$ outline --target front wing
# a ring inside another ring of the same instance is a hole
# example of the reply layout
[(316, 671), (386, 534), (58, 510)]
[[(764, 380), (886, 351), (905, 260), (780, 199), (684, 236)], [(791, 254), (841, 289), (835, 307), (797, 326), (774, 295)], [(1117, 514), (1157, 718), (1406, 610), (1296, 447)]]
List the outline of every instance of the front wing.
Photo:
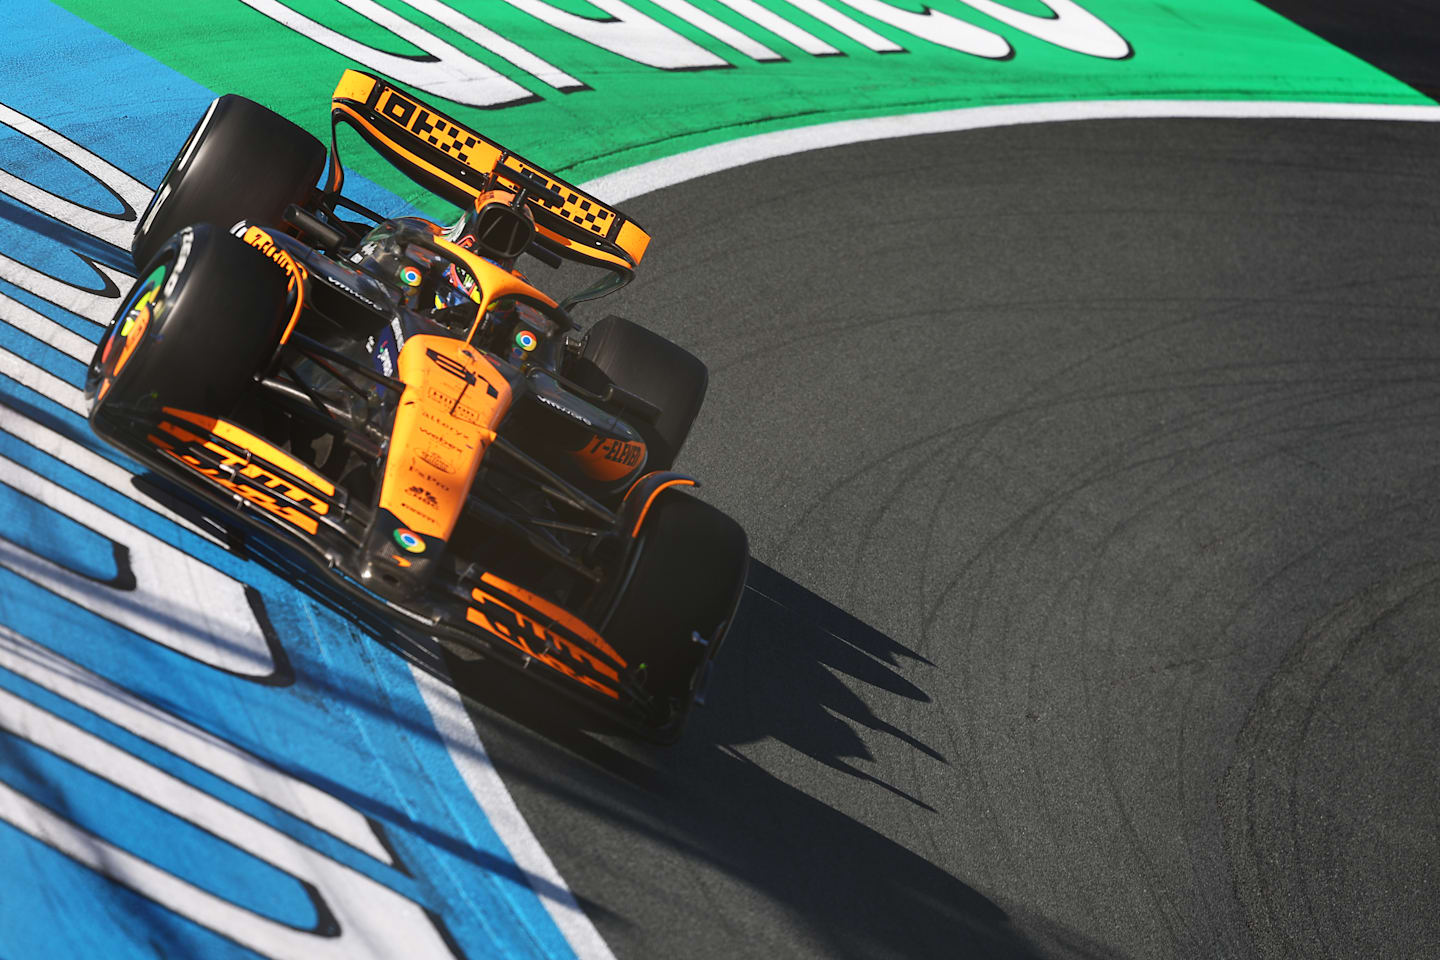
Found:
[(634, 682), (628, 662), (598, 632), (569, 611), (488, 571), (467, 571), (416, 601), (399, 604), (367, 589), (357, 571), (370, 511), (350, 502), (344, 492), (315, 469), (235, 423), (166, 406), (157, 418), (107, 411), (93, 423), (97, 433), (198, 498), (227, 519), (299, 553), (307, 570), (402, 634), (446, 641), (495, 662), (524, 670), (536, 680), (605, 713), (648, 738), (669, 742), (680, 732), (689, 703), (674, 711), (659, 703)]

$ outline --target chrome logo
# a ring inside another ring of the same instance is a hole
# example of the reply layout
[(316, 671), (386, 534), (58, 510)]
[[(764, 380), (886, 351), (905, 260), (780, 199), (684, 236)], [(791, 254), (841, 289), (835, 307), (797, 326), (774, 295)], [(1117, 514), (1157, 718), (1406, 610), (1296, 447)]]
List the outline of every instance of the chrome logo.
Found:
[(515, 337), (515, 342), (524, 350), (528, 352), (534, 350), (538, 342), (536, 336), (530, 330), (520, 330)]
[(425, 552), (426, 546), (423, 538), (406, 528), (399, 528), (394, 531), (393, 537), (397, 544), (405, 551), (416, 554)]
[(422, 278), (421, 272), (413, 266), (407, 265), (400, 269), (400, 278), (402, 282), (408, 286), (418, 286)]

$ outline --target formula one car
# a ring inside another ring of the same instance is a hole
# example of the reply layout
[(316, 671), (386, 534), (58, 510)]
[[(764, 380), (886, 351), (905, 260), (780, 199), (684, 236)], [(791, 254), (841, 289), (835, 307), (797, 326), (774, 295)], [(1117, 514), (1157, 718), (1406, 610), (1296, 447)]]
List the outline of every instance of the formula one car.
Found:
[[(610, 315), (580, 331), (571, 310), (630, 281), (650, 236), (622, 213), (373, 75), (346, 70), (333, 96), (330, 151), (312, 135), (259, 105), (232, 94), (216, 100), (188, 138), (139, 222), (132, 247), (139, 278), (97, 348), (85, 386), (95, 432), (230, 519), (292, 547), (327, 581), (404, 633), (432, 636), (461, 655), (520, 667), (660, 741), (674, 739), (707, 680), (738, 605), (748, 563), (747, 537), (735, 521), (681, 489), (696, 481), (670, 470), (704, 398), (707, 370), (691, 353), (636, 324)], [(449, 228), (413, 216), (387, 219), (345, 196), (335, 133), (343, 122), (417, 183), (465, 211)], [(516, 266), (522, 255), (554, 268), (567, 261), (597, 269), (600, 280), (558, 302), (531, 284)]]

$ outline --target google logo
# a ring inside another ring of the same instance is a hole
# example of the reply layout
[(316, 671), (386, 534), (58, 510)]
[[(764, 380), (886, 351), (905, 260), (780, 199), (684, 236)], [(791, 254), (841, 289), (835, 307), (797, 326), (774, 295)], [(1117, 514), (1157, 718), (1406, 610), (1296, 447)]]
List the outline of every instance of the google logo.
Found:
[(400, 528), (395, 530), (393, 535), (396, 542), (406, 552), (418, 554), (424, 552), (426, 548), (423, 538), (406, 528)]

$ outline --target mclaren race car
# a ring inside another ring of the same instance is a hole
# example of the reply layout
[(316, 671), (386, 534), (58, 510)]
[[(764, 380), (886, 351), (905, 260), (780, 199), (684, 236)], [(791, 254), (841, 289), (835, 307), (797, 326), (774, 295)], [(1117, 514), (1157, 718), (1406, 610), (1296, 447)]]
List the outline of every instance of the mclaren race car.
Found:
[[(132, 248), (139, 277), (98, 345), (85, 386), (95, 433), (197, 497), (206, 512), (266, 533), (330, 584), (404, 633), (435, 638), (461, 655), (520, 667), (658, 740), (673, 740), (702, 691), (740, 600), (748, 557), (746, 535), (734, 520), (685, 491), (696, 481), (671, 469), (706, 393), (707, 368), (690, 353), (633, 322), (609, 315), (582, 330), (571, 314), (575, 306), (625, 285), (644, 255), (650, 235), (624, 214), (373, 75), (347, 70), (333, 95), (331, 147), (257, 103), (232, 95), (217, 99), (189, 136), (138, 224)], [(385, 218), (342, 194), (344, 177), (334, 133), (344, 123), (417, 183), (465, 212), (452, 226), (413, 217)], [(578, 263), (596, 280), (558, 302), (531, 283), (517, 266), (522, 255), (544, 268)]]

